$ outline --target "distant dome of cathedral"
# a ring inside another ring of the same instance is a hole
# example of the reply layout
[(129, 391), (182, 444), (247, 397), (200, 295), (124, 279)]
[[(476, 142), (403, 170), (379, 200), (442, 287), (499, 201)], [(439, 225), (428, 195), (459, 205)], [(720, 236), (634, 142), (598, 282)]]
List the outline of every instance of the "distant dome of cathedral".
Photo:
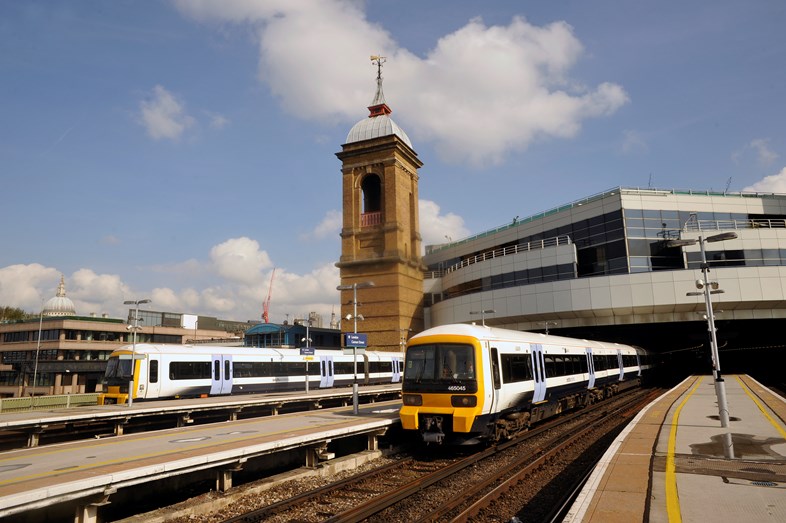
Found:
[(76, 316), (75, 306), (71, 299), (66, 297), (64, 278), (61, 274), (61, 279), (56, 296), (51, 298), (45, 303), (42, 314), (44, 316), (52, 317), (63, 316)]
[(412, 149), (412, 144), (409, 138), (402, 128), (397, 125), (389, 116), (392, 111), (386, 104), (382, 88), (382, 82), (381, 67), (385, 60), (385, 57), (373, 56), (372, 59), (376, 64), (378, 69), (377, 80), (377, 89), (372, 105), (368, 107), (370, 113), (368, 117), (360, 121), (354, 125), (347, 136), (346, 143), (352, 143), (385, 136), (396, 135), (408, 146)]

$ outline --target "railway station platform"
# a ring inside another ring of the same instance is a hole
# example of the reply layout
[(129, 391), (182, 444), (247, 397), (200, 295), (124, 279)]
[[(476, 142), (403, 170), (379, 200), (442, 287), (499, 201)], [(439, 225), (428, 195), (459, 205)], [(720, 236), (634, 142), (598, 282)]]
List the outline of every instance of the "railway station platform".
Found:
[[(297, 408), (303, 410), (351, 404), (353, 393), (351, 387), (323, 388), (308, 392), (300, 391), (272, 392), (191, 398), (134, 401), (132, 407), (122, 404), (95, 405), (72, 408), (58, 408), (4, 413), (0, 413), (0, 438), (17, 432), (29, 448), (37, 446), (41, 437), (59, 431), (94, 426), (100, 423), (106, 424), (113, 435), (121, 436), (127, 426), (154, 422), (158, 419), (169, 417), (176, 419), (176, 426), (186, 426), (203, 417), (221, 418), (231, 421), (239, 419), (245, 415), (256, 416), (263, 410), (275, 415), (284, 410)], [(363, 385), (359, 387), (358, 394), (360, 403), (371, 403), (400, 398), (401, 383)], [(88, 433), (89, 429), (81, 431)]]
[(154, 492), (163, 479), (184, 486), (186, 474), (197, 474), (214, 479), (216, 490), (225, 491), (232, 487), (232, 475), (248, 468), (256, 467), (286, 452), (295, 452), (306, 467), (315, 467), (336, 457), (332, 444), (354, 436), (361, 450), (379, 451), (377, 438), (398, 422), (399, 400), (359, 405), (359, 413), (354, 415), (352, 406), (307, 411), (155, 431), (95, 440), (86, 440), (0, 452), (0, 518), (23, 515), (38, 510), (62, 511), (55, 517), (49, 512), (34, 520), (63, 520), (64, 513), (80, 522), (97, 521), (101, 507), (114, 502), (130, 503), (128, 496)]
[(750, 377), (731, 375), (724, 378), (730, 421), (728, 428), (722, 428), (719, 419), (714, 380), (712, 376), (692, 376), (656, 400), (640, 413), (618, 437), (597, 466), (563, 521), (570, 523), (606, 523), (644, 521), (651, 523), (699, 522), (786, 521), (786, 401)]

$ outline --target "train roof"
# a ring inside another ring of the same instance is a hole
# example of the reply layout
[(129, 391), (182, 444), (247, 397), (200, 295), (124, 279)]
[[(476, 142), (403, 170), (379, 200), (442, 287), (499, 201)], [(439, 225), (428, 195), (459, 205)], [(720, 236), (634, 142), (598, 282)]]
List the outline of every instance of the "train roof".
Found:
[[(269, 355), (270, 357), (300, 355), (300, 350), (296, 348), (260, 348), (240, 346), (235, 347), (203, 345), (157, 344), (143, 343), (137, 343), (133, 351), (139, 354), (189, 354), (210, 355), (214, 354), (237, 355)], [(327, 355), (344, 355), (341, 349), (324, 349), (314, 348), (316, 356)], [(132, 351), (132, 345), (128, 344), (115, 349), (111, 355)], [(400, 353), (366, 350), (367, 354), (390, 355), (404, 356)]]
[(473, 324), (449, 324), (428, 329), (414, 336), (409, 340), (415, 340), (422, 337), (434, 335), (463, 335), (491, 341), (505, 341), (525, 343), (535, 343), (557, 345), (581, 346), (591, 348), (619, 349), (624, 348), (634, 349), (640, 352), (647, 352), (640, 348), (628, 345), (611, 342), (604, 342), (584, 339), (580, 339), (533, 332), (512, 330)]

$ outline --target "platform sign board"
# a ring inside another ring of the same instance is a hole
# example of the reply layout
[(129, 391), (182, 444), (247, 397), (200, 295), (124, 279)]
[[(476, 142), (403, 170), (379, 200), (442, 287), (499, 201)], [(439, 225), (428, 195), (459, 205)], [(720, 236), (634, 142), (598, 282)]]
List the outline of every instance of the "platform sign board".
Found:
[(300, 348), (300, 355), (308, 356), (312, 356), (316, 353), (313, 351), (315, 351), (314, 347), (306, 347), (304, 348)]
[(348, 348), (363, 348), (367, 347), (367, 334), (361, 333), (344, 333), (344, 346)]

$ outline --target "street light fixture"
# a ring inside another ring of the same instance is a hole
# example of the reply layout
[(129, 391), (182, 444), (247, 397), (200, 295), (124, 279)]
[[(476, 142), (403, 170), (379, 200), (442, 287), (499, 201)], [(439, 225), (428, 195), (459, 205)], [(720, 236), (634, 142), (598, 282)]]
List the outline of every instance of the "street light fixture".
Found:
[(559, 322), (553, 321), (543, 321), (538, 323), (543, 323), (545, 328), (545, 335), (549, 335), (549, 326), (557, 326)]
[(482, 324), (484, 327), (486, 326), (485, 321), (485, 314), (491, 314), (496, 313), (496, 311), (492, 309), (485, 309), (487, 310), (474, 311), (470, 311), (470, 315), (480, 314), (481, 316)]
[(142, 304), (150, 303), (151, 299), (144, 299), (142, 300), (132, 300), (124, 301), (124, 304), (129, 305), (135, 305), (134, 322), (133, 326), (129, 326), (129, 330), (132, 330), (132, 346), (131, 371), (128, 392), (128, 399), (127, 404), (129, 408), (133, 405), (135, 362), (136, 364), (135, 354), (135, 348), (137, 336), (137, 331), (141, 328), (138, 323), (140, 322), (138, 314), (139, 310), (139, 305)]
[(687, 296), (695, 296), (704, 295), (707, 322), (710, 334), (711, 352), (716, 395), (718, 403), (719, 417), (722, 429), (729, 426), (729, 414), (724, 381), (721, 374), (713, 309), (711, 299), (711, 294), (723, 293), (717, 281), (709, 281), (708, 273), (710, 272), (709, 265), (706, 258), (705, 243), (713, 243), (737, 238), (737, 234), (733, 232), (727, 232), (707, 237), (700, 236), (696, 239), (672, 240), (667, 242), (668, 247), (677, 247), (700, 244), (702, 279), (696, 280), (696, 288), (700, 291), (686, 293)]
[[(357, 282), (347, 285), (339, 285), (336, 289), (341, 291), (346, 290), (353, 290), (353, 314), (345, 316), (347, 320), (354, 319), (354, 333), (357, 334), (357, 321), (359, 317), (362, 321), (364, 319), (362, 315), (358, 317), (357, 308), (358, 304), (357, 297), (357, 288), (367, 288), (376, 286), (373, 281), (366, 281), (364, 282)], [(353, 343), (353, 359), (354, 367), (353, 390), (353, 414), (355, 415), (359, 414), (358, 403), (357, 361), (357, 353), (355, 345)]]

